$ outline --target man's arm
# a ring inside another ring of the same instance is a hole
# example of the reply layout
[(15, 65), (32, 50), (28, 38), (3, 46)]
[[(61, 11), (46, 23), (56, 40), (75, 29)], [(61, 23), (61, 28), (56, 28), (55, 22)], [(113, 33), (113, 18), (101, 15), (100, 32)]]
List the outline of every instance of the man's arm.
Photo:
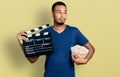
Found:
[[(24, 32), (26, 31), (23, 31), (19, 33), (18, 32), (17, 37), (18, 41), (24, 53), (23, 45), (23, 41), (21, 40), (27, 40), (29, 39), (24, 36), (21, 36), (26, 34)], [(40, 56), (36, 56), (34, 57), (26, 57), (29, 61), (31, 63), (35, 63), (39, 57)]]
[(89, 42), (84, 46), (89, 50), (89, 54), (84, 58), (82, 58), (82, 55), (81, 57), (79, 53), (77, 54), (75, 53), (74, 55), (74, 53), (70, 56), (72, 56), (72, 60), (77, 64), (79, 65), (80, 64), (86, 64), (92, 57), (95, 51), (95, 50), (91, 43)]

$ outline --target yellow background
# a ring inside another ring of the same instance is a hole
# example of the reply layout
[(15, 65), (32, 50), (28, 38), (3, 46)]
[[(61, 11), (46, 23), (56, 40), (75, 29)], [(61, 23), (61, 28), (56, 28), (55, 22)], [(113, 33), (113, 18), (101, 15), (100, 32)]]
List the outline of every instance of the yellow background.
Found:
[[(118, 0), (64, 0), (68, 7), (68, 18), (66, 22), (67, 23), (74, 26), (78, 27), (81, 31), (90, 41), (94, 46), (96, 50), (94, 57), (90, 60), (88, 64), (84, 65), (75, 65), (75, 67), (76, 77), (120, 77), (120, 44), (120, 1)], [(45, 56), (41, 56), (37, 62), (31, 65), (25, 57), (17, 41), (16, 34), (21, 31), (31, 29), (40, 25), (43, 25), (47, 23), (52, 24), (52, 19), (50, 15), (52, 4), (57, 0), (0, 0), (0, 77), (43, 77)]]

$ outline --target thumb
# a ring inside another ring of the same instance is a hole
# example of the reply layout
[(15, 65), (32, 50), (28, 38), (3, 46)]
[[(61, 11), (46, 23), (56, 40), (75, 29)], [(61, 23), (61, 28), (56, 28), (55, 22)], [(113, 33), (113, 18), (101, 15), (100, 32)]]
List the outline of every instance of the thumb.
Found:
[(18, 41), (20, 42), (18, 43), (23, 44), (23, 41), (21, 40)]

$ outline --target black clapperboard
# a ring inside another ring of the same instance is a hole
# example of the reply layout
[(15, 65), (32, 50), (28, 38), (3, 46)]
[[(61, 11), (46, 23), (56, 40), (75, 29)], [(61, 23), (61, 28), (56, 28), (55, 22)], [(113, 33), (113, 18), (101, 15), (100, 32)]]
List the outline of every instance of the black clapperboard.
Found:
[(42, 29), (44, 29), (48, 27), (49, 25), (50, 24), (45, 24), (47, 25), (44, 25), (40, 27), (35, 28), (25, 32), (27, 35), (26, 37), (29, 39), (26, 41), (23, 40), (23, 44), (24, 52), (26, 57), (30, 57), (42, 55), (49, 54), (53, 53), (53, 48), (51, 34), (50, 32), (46, 32), (40, 33), (40, 32), (35, 34), (31, 34), (32, 32), (39, 31)]

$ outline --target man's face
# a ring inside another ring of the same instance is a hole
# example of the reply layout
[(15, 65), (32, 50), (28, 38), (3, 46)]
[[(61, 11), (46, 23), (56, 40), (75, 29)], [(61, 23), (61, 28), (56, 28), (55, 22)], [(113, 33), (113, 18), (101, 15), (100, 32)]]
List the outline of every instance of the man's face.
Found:
[(57, 5), (54, 10), (55, 11), (51, 13), (53, 13), (54, 23), (58, 25), (63, 25), (65, 23), (67, 16), (67, 8), (65, 6), (61, 5)]

